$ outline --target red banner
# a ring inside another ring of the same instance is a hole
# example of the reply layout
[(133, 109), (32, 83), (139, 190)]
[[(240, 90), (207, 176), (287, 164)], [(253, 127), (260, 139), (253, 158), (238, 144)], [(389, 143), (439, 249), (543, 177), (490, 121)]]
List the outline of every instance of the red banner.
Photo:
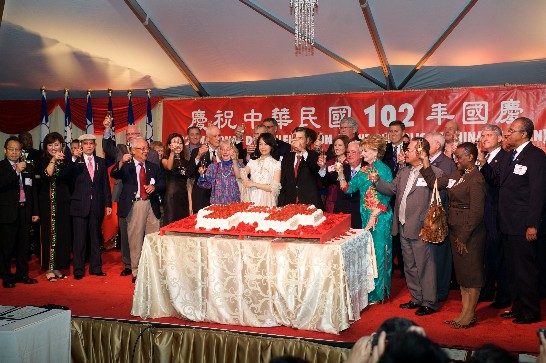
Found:
[(251, 128), (267, 117), (274, 117), (279, 123), (278, 136), (288, 141), (291, 130), (299, 126), (303, 126), (313, 128), (324, 135), (324, 143), (331, 143), (332, 138), (338, 134), (339, 120), (346, 116), (354, 117), (359, 123), (359, 134), (363, 136), (370, 133), (387, 133), (390, 121), (399, 120), (404, 122), (408, 135), (413, 136), (436, 130), (441, 131), (444, 123), (453, 119), (459, 124), (461, 132), (459, 139), (463, 141), (475, 141), (479, 136), (479, 131), (485, 123), (496, 124), (504, 131), (517, 117), (524, 116), (530, 118), (535, 123), (534, 144), (544, 148), (546, 136), (546, 85), (517, 86), (433, 90), (399, 91), (340, 94), (248, 97), (226, 98), (208, 98), (177, 100), (164, 100), (163, 110), (163, 140), (172, 132), (185, 133), (186, 128), (191, 125), (204, 129), (210, 124), (219, 126), (223, 136), (233, 136), (237, 125), (244, 122), (246, 126), (246, 143), (251, 143)]

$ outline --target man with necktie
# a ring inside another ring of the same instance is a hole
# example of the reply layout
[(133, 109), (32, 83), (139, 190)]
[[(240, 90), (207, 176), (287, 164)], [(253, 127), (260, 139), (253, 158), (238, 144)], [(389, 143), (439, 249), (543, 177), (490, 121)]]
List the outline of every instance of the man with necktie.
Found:
[[(457, 286), (454, 272), (450, 236), (448, 235), (442, 243), (432, 245), (433, 254), (437, 268), (437, 279), (438, 301), (442, 302), (447, 300), (449, 291), (451, 285)], [(455, 162), (444, 154), (445, 138), (441, 133), (435, 131), (425, 134), (424, 138), (430, 143), (430, 153), (429, 160), (430, 164), (442, 170), (444, 175), (450, 175), (456, 168)], [(443, 189), (439, 191), (444, 210), (447, 212), (448, 208), (448, 197), (446, 189)]]
[(530, 140), (534, 132), (534, 126), (531, 120), (525, 117), (519, 117), (511, 123), (505, 133), (504, 146), (513, 152), (511, 157), (506, 158), (501, 166), (500, 173), (495, 173), (490, 164), (485, 164), (482, 169), (487, 181), (499, 187), (499, 204), (498, 220), (505, 252), (508, 282), (512, 300), (512, 308), (507, 312), (500, 315), (504, 318), (511, 319), (514, 324), (530, 324), (540, 321), (539, 273), (540, 263), (539, 251), (545, 252), (541, 249), (545, 242), (546, 226), (545, 202), (546, 198), (546, 156), (541, 149), (533, 145)]
[[(395, 178), (401, 165), (403, 166), (406, 163), (399, 163), (398, 156), (404, 154), (404, 150), (408, 147), (408, 143), (403, 143), (403, 139), (405, 128), (403, 121), (396, 120), (389, 123), (389, 131), (388, 135), (390, 142), (387, 144), (385, 154), (382, 159), (382, 160), (391, 170), (394, 179)], [(403, 256), (401, 248), (400, 237), (398, 234), (392, 236), (393, 254), (393, 259), (396, 258), (398, 263), (396, 266), (393, 262), (393, 268), (397, 267), (399, 270), (403, 279), (405, 277)], [(394, 208), (395, 204), (396, 196), (393, 196), (390, 202), (391, 208)]]
[[(379, 192), (386, 195), (397, 196), (395, 205), (392, 228), (392, 234), (400, 234), (401, 245), (404, 258), (404, 268), (406, 276), (406, 283), (412, 300), (399, 306), (403, 309), (416, 309), (415, 315), (422, 316), (432, 314), (438, 310), (436, 282), (436, 265), (433, 257), (431, 244), (422, 241), (420, 234), (428, 209), (432, 190), (427, 185), (425, 180), (420, 176), (419, 171), (423, 166), (419, 156), (418, 146), (421, 146), (428, 156), (430, 145), (424, 138), (414, 137), (405, 152), (405, 162), (409, 165), (400, 169), (393, 181), (389, 183), (377, 177), (374, 181)], [(432, 165), (431, 167), (437, 177), (443, 176), (442, 171)]]
[(90, 256), (89, 275), (103, 276), (107, 275), (102, 271), (102, 263), (100, 249), (100, 242), (102, 238), (102, 228), (101, 223), (105, 214), (109, 216), (112, 212), (112, 198), (105, 159), (94, 155), (96, 144), (96, 137), (91, 134), (83, 134), (78, 139), (82, 148), (75, 148), (72, 155), (77, 158), (68, 165), (74, 187), (70, 204), (70, 213), (72, 217), (74, 234), (73, 251), (74, 277), (77, 281), (83, 278), (85, 270), (85, 259), (87, 235), (89, 235)]
[[(12, 136), (7, 139), (4, 146), (5, 159), (0, 161), (0, 276), (3, 280), (2, 284), (4, 288), (13, 288), (18, 281), (27, 284), (36, 284), (37, 280), (29, 277), (28, 255), (29, 251), (29, 234), (31, 222), (39, 221), (37, 194), (34, 183), (34, 170), (25, 162), (21, 160), (22, 145), (16, 136)], [(16, 272), (14, 276), (11, 272), (11, 260), (16, 248)]]
[(221, 138), (221, 131), (216, 125), (209, 125), (206, 132), (207, 138), (207, 142), (194, 150), (191, 153), (189, 164), (194, 163), (196, 166), (195, 171), (191, 176), (194, 180), (191, 193), (192, 207), (192, 212), (195, 214), (201, 209), (210, 205), (211, 189), (206, 189), (199, 186), (198, 183), (199, 175), (205, 173), (206, 169), (210, 164), (219, 162), (219, 146)]
[[(337, 197), (335, 203), (333, 213), (343, 213), (351, 215), (351, 228), (356, 229), (362, 229), (362, 222), (360, 210), (360, 193), (358, 192), (347, 194), (342, 191), (338, 181), (339, 175), (335, 172), (327, 172), (324, 160), (319, 159), (319, 165), (321, 168), (319, 175), (321, 175), (321, 181), (327, 186), (335, 183), (337, 187)], [(343, 165), (343, 173), (347, 183), (357, 174), (361, 167), (368, 163), (362, 161), (361, 150), (360, 151), (359, 141), (353, 141), (348, 144), (346, 152), (348, 163)]]
[(313, 150), (307, 150), (306, 147), (308, 140), (306, 128), (302, 127), (297, 127), (292, 132), (292, 148), (294, 152), (291, 152), (282, 159), (281, 164), (281, 190), (278, 199), (278, 206), (283, 206), (296, 203), (305, 204), (313, 204), (318, 209), (324, 209), (318, 188), (319, 168), (318, 162), (319, 154)]
[(141, 138), (131, 140), (131, 149), (132, 155), (125, 154), (120, 162), (116, 163), (110, 173), (113, 178), (121, 180), (123, 185), (122, 191), (119, 199), (117, 215), (126, 219), (133, 284), (136, 281), (140, 256), (145, 235), (151, 233), (158, 232), (160, 227), (160, 200), (159, 195), (165, 191), (165, 177), (158, 165), (146, 160), (150, 149), (145, 139)]
[[(484, 219), (486, 230), (486, 243), (484, 260), (485, 278), (485, 285), (481, 290), (478, 302), (487, 301), (492, 302), (488, 307), (492, 309), (502, 309), (510, 306), (510, 295), (506, 278), (506, 265), (500, 230), (497, 220), (499, 195), (499, 188), (490, 182), (487, 182), (487, 193), (485, 202)], [(500, 143), (503, 138), (502, 131), (497, 125), (487, 124), (482, 127), (479, 147), (478, 162), (480, 166), (480, 170), (485, 174), (483, 167), (487, 164), (489, 165), (489, 171), (495, 174), (500, 173), (501, 167), (504, 163), (505, 158), (510, 158), (511, 154), (503, 149)], [(481, 149), (485, 150), (484, 154)]]

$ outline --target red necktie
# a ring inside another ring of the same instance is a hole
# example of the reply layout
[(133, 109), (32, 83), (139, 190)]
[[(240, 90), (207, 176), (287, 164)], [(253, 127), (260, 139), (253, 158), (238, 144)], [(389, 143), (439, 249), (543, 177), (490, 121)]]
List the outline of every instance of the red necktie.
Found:
[(302, 155), (297, 155), (297, 158), (296, 163), (294, 169), (294, 173), (295, 177), (297, 177), (300, 163), (301, 161)]
[(148, 195), (145, 190), (146, 179), (145, 168), (144, 170), (144, 165), (143, 163), (139, 163), (140, 167), (139, 178), (140, 194), (140, 198), (144, 200), (148, 199)]

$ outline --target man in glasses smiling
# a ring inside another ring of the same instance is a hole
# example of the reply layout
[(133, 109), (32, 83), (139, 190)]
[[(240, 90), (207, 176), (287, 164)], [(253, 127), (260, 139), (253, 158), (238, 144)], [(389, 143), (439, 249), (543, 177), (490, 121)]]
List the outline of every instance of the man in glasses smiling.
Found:
[[(106, 115), (103, 122), (105, 129), (102, 144), (103, 149), (108, 158), (118, 163), (126, 155), (130, 155), (129, 146), (133, 139), (142, 137), (139, 127), (135, 125), (128, 125), (126, 131), (126, 144), (116, 144), (113, 136), (112, 127), (113, 117)], [(122, 217), (118, 217), (119, 235), (120, 239), (122, 259), (124, 267), (120, 275), (125, 276), (131, 275), (131, 267), (130, 256), (127, 233), (127, 221)], [(112, 201), (117, 202), (122, 191), (122, 185), (121, 180), (115, 180), (112, 195)], [(155, 150), (150, 150), (147, 156), (147, 160), (158, 165), (159, 165), (159, 156)]]
[(144, 236), (149, 233), (158, 232), (160, 227), (160, 200), (159, 195), (165, 190), (165, 177), (158, 165), (147, 160), (150, 149), (146, 141), (142, 138), (136, 138), (131, 141), (131, 149), (132, 155), (125, 154), (111, 171), (111, 177), (121, 180), (123, 186), (119, 200), (117, 213), (119, 218), (124, 218), (127, 222), (127, 233), (130, 255), (131, 274), (135, 283), (137, 277), (138, 267)]

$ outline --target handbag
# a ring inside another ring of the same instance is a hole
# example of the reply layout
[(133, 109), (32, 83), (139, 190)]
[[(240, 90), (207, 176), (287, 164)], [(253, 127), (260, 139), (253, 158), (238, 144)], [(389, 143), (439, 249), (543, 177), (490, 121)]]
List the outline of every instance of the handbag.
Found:
[(448, 231), (447, 220), (445, 211), (441, 203), (441, 202), (436, 179), (431, 197), (430, 204), (420, 235), (421, 239), (426, 242), (435, 243), (439, 243), (443, 242), (447, 235)]

